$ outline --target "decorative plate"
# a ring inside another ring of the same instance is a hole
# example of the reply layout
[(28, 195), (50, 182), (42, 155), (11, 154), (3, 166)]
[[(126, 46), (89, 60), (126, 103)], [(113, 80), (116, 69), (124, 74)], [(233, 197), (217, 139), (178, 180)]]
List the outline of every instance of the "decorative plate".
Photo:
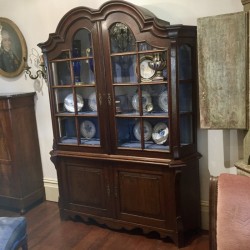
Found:
[[(151, 98), (150, 94), (146, 91), (142, 91), (142, 100), (143, 110), (144, 112), (148, 112), (152, 111), (153, 107)], [(133, 108), (137, 111), (139, 111), (139, 96), (140, 95), (136, 94), (132, 97), (132, 104)]]
[(158, 123), (154, 126), (152, 136), (153, 141), (157, 144), (162, 144), (166, 142), (168, 138), (169, 130), (166, 124), (164, 123)]
[(149, 67), (149, 62), (152, 62), (153, 61), (153, 57), (149, 56), (145, 56), (141, 58), (140, 63), (140, 74), (142, 79), (140, 80), (145, 81), (151, 81), (154, 76), (156, 73), (157, 72), (153, 69)]
[(165, 112), (168, 112), (168, 94), (167, 90), (165, 91), (164, 91), (159, 95), (158, 102), (159, 107)]
[(91, 93), (88, 100), (88, 104), (89, 108), (93, 111), (97, 111), (96, 95), (96, 92), (92, 92), (94, 93)]
[(86, 120), (82, 122), (80, 126), (80, 131), (83, 137), (87, 139), (90, 139), (94, 137), (96, 133), (96, 129), (94, 123), (88, 120)]
[[(144, 121), (143, 123), (144, 127), (144, 140), (147, 141), (151, 138), (152, 132), (152, 126), (148, 121)], [(135, 138), (140, 141), (141, 139), (141, 134), (140, 121), (138, 121), (135, 125), (133, 131)]]
[[(67, 111), (71, 112), (75, 112), (74, 101), (73, 94), (70, 94), (66, 96), (64, 100), (64, 106)], [(79, 95), (78, 94), (76, 95), (77, 99), (77, 110), (79, 111), (83, 108), (84, 104), (83, 98)]]

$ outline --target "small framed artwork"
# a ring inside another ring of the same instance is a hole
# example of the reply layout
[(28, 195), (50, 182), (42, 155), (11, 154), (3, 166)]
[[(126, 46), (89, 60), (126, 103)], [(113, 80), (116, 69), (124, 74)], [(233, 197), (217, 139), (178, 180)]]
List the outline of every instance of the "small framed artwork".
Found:
[(25, 40), (21, 32), (14, 22), (6, 18), (0, 17), (0, 76), (8, 77), (10, 78), (15, 77), (19, 75), (23, 72), (24, 68), (24, 62), (23, 58), (27, 58), (27, 48)]

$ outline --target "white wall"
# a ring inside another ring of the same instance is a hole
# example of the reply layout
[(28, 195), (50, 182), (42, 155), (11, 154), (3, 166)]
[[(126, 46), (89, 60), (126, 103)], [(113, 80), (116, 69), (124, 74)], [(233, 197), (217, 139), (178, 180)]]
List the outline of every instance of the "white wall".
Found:
[[(105, 0), (72, 0), (68, 1), (54, 0), (0, 0), (1, 17), (7, 18), (11, 20), (18, 26), (25, 38), (29, 54), (34, 47), (40, 52), (37, 44), (41, 42), (45, 42), (48, 38), (49, 33), (55, 32), (58, 22), (66, 12), (75, 7), (84, 5), (95, 9), (105, 2)], [(242, 134), (237, 131), (225, 131), (219, 130), (215, 131), (211, 130), (198, 130), (198, 145), (199, 151), (203, 156), (200, 162), (201, 190), (201, 195), (202, 205), (204, 209), (203, 213), (203, 228), (207, 227), (208, 190), (209, 178), (209, 174), (217, 175), (222, 172), (235, 172), (233, 165), (240, 157), (241, 153)], [(242, 11), (243, 7), (240, 0), (156, 0), (129, 0), (129, 2), (142, 6), (150, 10), (157, 16), (168, 21), (172, 24), (179, 24), (196, 25), (197, 18), (201, 17)], [(36, 113), (40, 145), (44, 177), (47, 188), (56, 184), (57, 179), (55, 169), (50, 160), (49, 152), (52, 148), (53, 140), (49, 104), (48, 93), (46, 83), (43, 83), (41, 91), (37, 92)], [(30, 79), (26, 80), (23, 73), (18, 77), (10, 79), (0, 76), (0, 93), (9, 93), (22, 91), (23, 92), (34, 91), (34, 81)]]

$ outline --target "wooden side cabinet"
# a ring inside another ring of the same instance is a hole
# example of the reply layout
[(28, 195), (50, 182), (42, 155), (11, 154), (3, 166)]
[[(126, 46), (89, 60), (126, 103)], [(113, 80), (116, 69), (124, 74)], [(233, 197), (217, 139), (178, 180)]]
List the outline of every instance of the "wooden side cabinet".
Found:
[(40, 153), (37, 130), (34, 106), (34, 99), (35, 93), (4, 94), (0, 94), (0, 207), (20, 211), (20, 213), (25, 213), (27, 209), (37, 202), (44, 200), (45, 196), (43, 181), (43, 177)]

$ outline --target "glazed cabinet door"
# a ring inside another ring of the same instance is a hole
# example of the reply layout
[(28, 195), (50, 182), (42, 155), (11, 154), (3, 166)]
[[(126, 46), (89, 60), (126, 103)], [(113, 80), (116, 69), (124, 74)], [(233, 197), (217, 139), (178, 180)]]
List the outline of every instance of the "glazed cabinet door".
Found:
[(63, 208), (76, 211), (83, 213), (91, 214), (101, 216), (109, 216), (112, 212), (112, 208), (110, 200), (111, 192), (111, 184), (109, 181), (108, 167), (103, 162), (99, 161), (95, 161), (71, 159), (67, 159), (63, 158), (60, 162), (59, 170), (58, 174), (60, 186), (60, 202), (62, 202)]
[(169, 91), (170, 43), (168, 39), (157, 38), (148, 32), (140, 32), (140, 28), (135, 20), (127, 18), (127, 15), (121, 14), (111, 14), (105, 21), (105, 30), (103, 24), (103, 42), (106, 49), (104, 58), (107, 71), (107, 88), (109, 100), (110, 120), (112, 148), (112, 153), (116, 154), (145, 155), (155, 155), (160, 152), (165, 154), (170, 152), (171, 137), (170, 130), (171, 113), (169, 107), (169, 100), (168, 95)]
[[(160, 171), (150, 170), (143, 169), (140, 165), (136, 166), (134, 163), (132, 169), (130, 164), (120, 164), (116, 166), (114, 171), (115, 187), (116, 208), (117, 218), (120, 220), (128, 221), (134, 223), (149, 225), (153, 227), (166, 228), (166, 217), (171, 214), (169, 207), (169, 201), (167, 202), (166, 198), (171, 190), (166, 185), (167, 175)], [(168, 214), (165, 212), (168, 211)]]
[(47, 54), (48, 60), (48, 66), (50, 73), (50, 95), (52, 111), (52, 116), (55, 140), (57, 147), (62, 149), (83, 151), (88, 152), (104, 152), (107, 148), (105, 150), (106, 134), (106, 127), (104, 123), (100, 125), (100, 122), (104, 114), (105, 104), (103, 103), (101, 93), (103, 93), (105, 88), (103, 83), (100, 60), (95, 60), (95, 56), (99, 54), (99, 47), (98, 35), (96, 29), (96, 24), (86, 20), (79, 20), (73, 24), (65, 34), (65, 38), (63, 43), (59, 43), (55, 51)]

